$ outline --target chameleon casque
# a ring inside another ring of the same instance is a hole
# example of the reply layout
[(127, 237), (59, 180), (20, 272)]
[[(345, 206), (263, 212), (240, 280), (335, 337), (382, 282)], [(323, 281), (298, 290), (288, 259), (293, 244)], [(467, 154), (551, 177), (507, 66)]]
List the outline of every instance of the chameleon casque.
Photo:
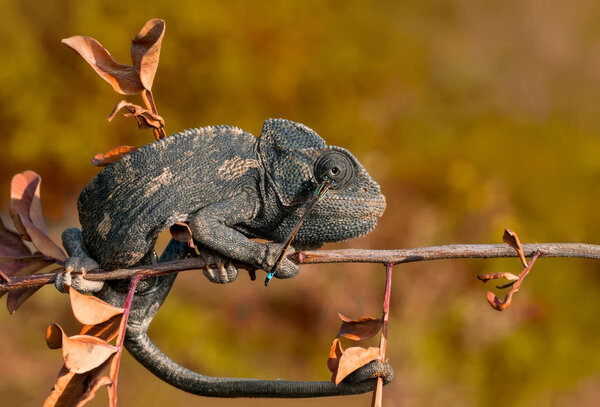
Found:
[[(273, 273), (276, 278), (290, 278), (298, 273), (298, 265), (285, 256), (274, 270), (282, 244), (304, 214), (305, 206), (323, 179), (332, 179), (331, 187), (306, 216), (293, 241), (294, 248), (319, 247), (324, 243), (345, 240), (366, 234), (374, 228), (386, 205), (379, 186), (351, 153), (342, 148), (328, 145), (312, 130), (301, 124), (282, 119), (270, 119), (265, 122), (259, 139), (238, 128), (226, 126), (206, 127), (185, 131), (147, 145), (106, 167), (82, 191), (77, 200), (81, 229), (67, 229), (63, 234), (63, 243), (69, 254), (65, 269), (85, 272), (100, 267), (108, 270), (183, 258), (189, 252), (186, 244), (172, 240), (159, 260), (155, 254), (154, 246), (158, 233), (177, 222), (188, 222), (197, 247), (209, 252), (205, 274), (210, 281), (220, 283), (233, 282), (239, 270), (231, 260)], [(161, 379), (183, 390), (200, 395), (222, 397), (312, 397), (362, 393), (372, 390), (378, 376), (389, 382), (394, 374), (387, 363), (374, 361), (354, 373), (337, 386), (330, 382), (310, 382), (208, 377), (182, 367), (162, 353), (150, 340), (145, 332), (168, 293), (175, 278), (173, 274), (141, 281), (136, 292), (127, 329), (125, 346), (135, 358)], [(92, 282), (80, 277), (71, 279), (68, 272), (56, 279), (59, 289), (68, 281), (77, 290), (91, 292), (113, 305), (122, 306), (126, 293), (123, 282)], [(268, 243), (259, 243), (251, 238), (265, 239)]]

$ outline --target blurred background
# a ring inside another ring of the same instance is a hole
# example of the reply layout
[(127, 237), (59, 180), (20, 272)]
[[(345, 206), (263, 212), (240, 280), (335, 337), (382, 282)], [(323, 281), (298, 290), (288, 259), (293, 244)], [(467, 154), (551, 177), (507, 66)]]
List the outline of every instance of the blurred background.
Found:
[[(600, 242), (600, 216), (595, 206), (600, 199), (600, 114), (600, 4), (596, 1), (516, 0), (371, 1), (178, 1), (79, 2), (63, 0), (48, 2), (4, 0), (0, 4), (0, 151), (0, 212), (7, 221), (10, 178), (28, 168), (42, 175), (42, 204), (52, 237), (59, 241), (63, 228), (77, 225), (76, 195), (99, 170), (89, 163), (92, 156), (121, 144), (143, 145), (153, 140), (152, 131), (139, 131), (131, 119), (105, 120), (120, 98), (84, 61), (59, 42), (71, 35), (92, 35), (120, 62), (129, 63), (129, 42), (148, 18), (165, 18), (167, 27), (154, 88), (159, 113), (166, 119), (168, 133), (205, 125), (230, 124), (258, 135), (266, 117), (283, 117), (309, 125), (329, 142), (350, 149), (382, 186), (389, 205), (375, 232), (361, 239), (325, 246), (388, 249), (455, 243), (500, 243), (504, 227), (515, 229), (523, 242)], [(477, 274), (521, 270), (518, 259), (436, 261), (395, 266), (392, 292), (388, 355), (397, 376), (384, 392), (385, 406), (588, 406), (600, 404), (600, 275), (597, 261), (541, 258), (506, 312), (498, 313), (489, 306)], [(380, 316), (385, 276), (383, 265), (304, 265), (298, 278), (272, 282), (268, 289), (242, 274), (233, 285), (211, 285), (200, 273), (188, 272), (181, 274), (150, 330), (152, 339), (177, 362), (208, 375), (329, 380), (326, 364), (330, 344), (338, 328), (337, 311), (351, 317)], [(12, 316), (0, 311), (0, 399), (5, 406), (40, 406), (53, 385), (61, 363), (60, 351), (47, 350), (43, 334), (48, 323), (58, 321), (72, 335), (78, 330), (65, 296), (46, 286)], [(371, 395), (315, 400), (219, 400), (194, 397), (160, 382), (126, 354), (119, 380), (120, 406), (189, 406), (369, 405)], [(105, 391), (90, 406), (107, 406)]]

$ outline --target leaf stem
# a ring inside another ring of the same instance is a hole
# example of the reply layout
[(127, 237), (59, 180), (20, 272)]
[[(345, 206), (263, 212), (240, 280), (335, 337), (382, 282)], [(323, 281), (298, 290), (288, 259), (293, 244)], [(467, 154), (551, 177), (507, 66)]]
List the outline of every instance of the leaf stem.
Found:
[(117, 344), (118, 350), (115, 355), (110, 367), (110, 378), (112, 382), (110, 386), (109, 395), (110, 407), (117, 407), (117, 383), (120, 364), (125, 337), (127, 324), (136, 288), (138, 283), (142, 277), (141, 273), (136, 273), (131, 277), (129, 289), (123, 308), (124, 310), (121, 321), (117, 338)]
[[(393, 263), (386, 263), (386, 281), (383, 307), (382, 324), (382, 328), (380, 340), (380, 360), (384, 362), (385, 358), (387, 343), (387, 337), (389, 321), (390, 300), (391, 294), (392, 273), (393, 267)], [(382, 407), (383, 384), (383, 380), (380, 376), (373, 391), (372, 407)]]
[[(152, 92), (148, 89), (144, 89), (141, 94), (142, 95), (142, 99), (147, 109), (148, 110), (157, 115), (158, 115), (157, 109), (154, 100)], [(157, 129), (153, 127), (153, 131), (156, 139), (158, 140), (166, 137), (166, 133), (164, 128)]]

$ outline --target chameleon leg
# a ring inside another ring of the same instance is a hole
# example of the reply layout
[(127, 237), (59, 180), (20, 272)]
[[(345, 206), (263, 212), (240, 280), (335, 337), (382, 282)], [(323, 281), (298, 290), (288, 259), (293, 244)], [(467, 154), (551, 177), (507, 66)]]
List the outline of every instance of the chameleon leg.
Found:
[[(227, 378), (206, 376), (190, 370), (178, 364), (163, 353), (152, 343), (147, 334), (147, 330), (153, 318), (169, 292), (175, 278), (175, 274), (157, 277), (154, 284), (145, 291), (137, 293), (134, 298), (126, 335), (125, 345), (129, 352), (145, 367), (162, 380), (184, 391), (202, 396), (230, 398), (235, 397), (296, 398), (334, 396), (356, 394), (372, 391), (376, 383), (377, 377), (383, 377), (386, 384), (393, 379), (393, 371), (389, 365), (378, 361), (374, 361), (352, 374), (337, 386), (328, 381), (297, 381), (265, 380), (246, 378)], [(159, 261), (170, 261), (185, 256), (185, 244), (172, 240)], [(116, 306), (121, 306), (127, 293), (111, 289), (108, 284), (106, 289), (99, 293), (102, 299)]]

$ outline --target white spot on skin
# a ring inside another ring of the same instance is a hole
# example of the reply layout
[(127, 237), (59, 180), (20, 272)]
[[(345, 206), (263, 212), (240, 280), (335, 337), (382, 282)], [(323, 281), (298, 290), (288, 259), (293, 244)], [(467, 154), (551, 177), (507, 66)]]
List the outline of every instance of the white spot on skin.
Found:
[(97, 229), (98, 234), (104, 239), (105, 239), (112, 226), (110, 217), (108, 213), (105, 213), (102, 221), (98, 224)]
[(164, 168), (161, 174), (155, 177), (149, 181), (149, 188), (145, 191), (144, 196), (146, 199), (152, 195), (161, 188), (169, 183), (173, 177), (173, 175), (168, 168)]
[(241, 159), (240, 157), (236, 157), (229, 160), (226, 160), (220, 167), (217, 172), (217, 176), (221, 179), (225, 179), (230, 180), (238, 177), (242, 175), (247, 171), (252, 168), (257, 168), (259, 164), (258, 160), (254, 159)]

